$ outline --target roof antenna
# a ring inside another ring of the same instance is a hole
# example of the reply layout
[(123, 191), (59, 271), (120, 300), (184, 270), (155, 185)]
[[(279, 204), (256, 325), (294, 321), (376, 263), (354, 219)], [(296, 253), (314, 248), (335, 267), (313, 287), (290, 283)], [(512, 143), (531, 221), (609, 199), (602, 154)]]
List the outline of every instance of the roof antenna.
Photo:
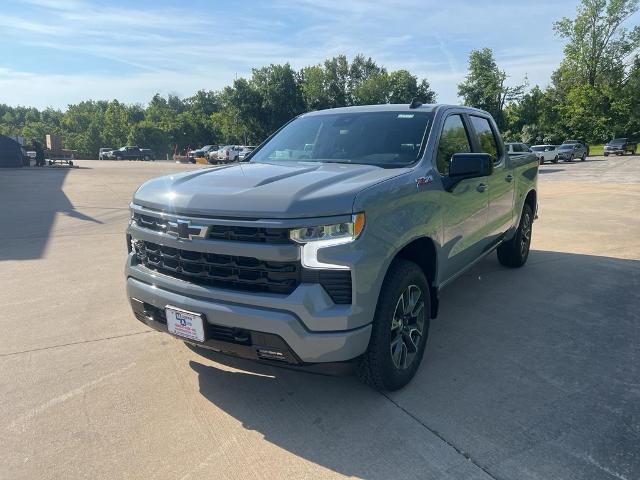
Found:
[(410, 105), (409, 106), (410, 109), (414, 109), (419, 107), (422, 106), (422, 101), (421, 103), (418, 99), (418, 97), (414, 97), (411, 101)]

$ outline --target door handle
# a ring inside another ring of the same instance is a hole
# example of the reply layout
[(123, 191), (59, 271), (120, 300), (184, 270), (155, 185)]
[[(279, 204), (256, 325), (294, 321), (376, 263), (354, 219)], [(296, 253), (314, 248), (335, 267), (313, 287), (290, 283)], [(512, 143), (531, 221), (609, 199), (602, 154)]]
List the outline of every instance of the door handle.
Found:
[(510, 174), (506, 176), (505, 179), (507, 182), (511, 182), (513, 179), (514, 178), (513, 175)]
[(488, 187), (489, 186), (483, 183), (482, 183), (477, 186), (477, 191), (480, 192), (485, 192), (487, 189)]

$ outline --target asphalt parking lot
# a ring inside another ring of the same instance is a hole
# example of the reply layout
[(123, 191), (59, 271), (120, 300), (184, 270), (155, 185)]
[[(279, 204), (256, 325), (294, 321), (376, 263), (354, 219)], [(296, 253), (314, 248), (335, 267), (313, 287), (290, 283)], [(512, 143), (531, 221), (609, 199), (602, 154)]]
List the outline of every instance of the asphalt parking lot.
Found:
[(312, 375), (199, 353), (166, 335), (153, 332), (134, 319), (126, 299), (123, 272), (128, 204), (135, 188), (146, 178), (198, 166), (163, 163), (78, 161), (78, 169), (57, 168), (0, 170), (0, 479), (92, 478), (198, 479), (202, 478), (531, 479), (640, 479), (640, 155), (541, 166), (539, 184), (539, 219), (534, 225), (532, 252), (528, 264), (521, 270), (504, 269), (492, 254), (442, 293), (440, 315), (432, 324), (427, 353), (415, 380), (404, 390), (384, 396), (350, 378)]

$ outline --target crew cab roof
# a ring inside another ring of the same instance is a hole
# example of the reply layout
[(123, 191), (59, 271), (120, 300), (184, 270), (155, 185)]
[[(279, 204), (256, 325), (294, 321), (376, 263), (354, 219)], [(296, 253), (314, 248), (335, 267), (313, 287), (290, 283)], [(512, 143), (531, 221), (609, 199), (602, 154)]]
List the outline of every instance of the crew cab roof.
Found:
[(481, 113), (484, 115), (490, 115), (482, 110), (470, 107), (442, 104), (424, 104), (414, 108), (410, 108), (408, 104), (381, 104), (379, 105), (368, 105), (343, 107), (314, 111), (302, 114), (301, 116), (311, 116), (331, 114), (342, 113), (362, 113), (385, 112), (421, 112), (432, 113), (442, 109), (452, 108), (461, 109), (470, 112)]

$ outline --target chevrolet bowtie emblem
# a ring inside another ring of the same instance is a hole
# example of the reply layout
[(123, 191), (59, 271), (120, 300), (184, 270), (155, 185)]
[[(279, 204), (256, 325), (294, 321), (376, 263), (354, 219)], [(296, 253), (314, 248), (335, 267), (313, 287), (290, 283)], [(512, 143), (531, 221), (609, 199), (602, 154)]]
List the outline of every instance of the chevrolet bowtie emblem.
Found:
[(179, 239), (184, 240), (192, 240), (195, 238), (206, 238), (208, 228), (205, 226), (193, 224), (188, 220), (177, 219), (175, 222), (169, 221), (168, 226), (167, 233), (174, 235)]

